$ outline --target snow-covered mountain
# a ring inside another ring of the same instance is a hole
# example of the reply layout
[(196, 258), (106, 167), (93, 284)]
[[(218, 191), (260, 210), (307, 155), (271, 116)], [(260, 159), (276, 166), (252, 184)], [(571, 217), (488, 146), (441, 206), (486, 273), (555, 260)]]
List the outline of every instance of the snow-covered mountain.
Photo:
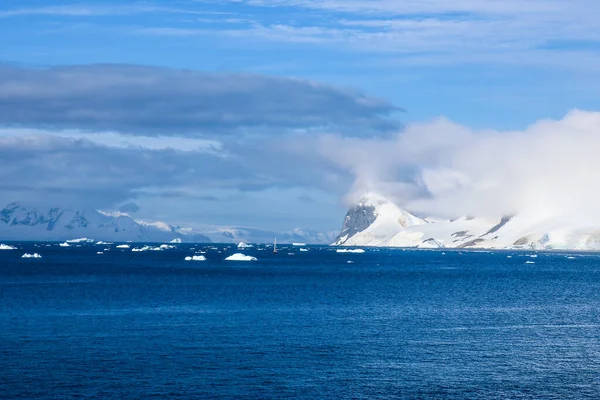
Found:
[(359, 201), (357, 205), (351, 207), (346, 215), (340, 234), (333, 244), (340, 246), (378, 246), (434, 248), (486, 248), (545, 249), (600, 250), (600, 224), (587, 223), (583, 224), (559, 218), (540, 217), (529, 215), (504, 216), (496, 218), (464, 217), (455, 220), (439, 221), (419, 218), (407, 211), (400, 208), (382, 196), (369, 193)]
[(169, 225), (165, 223), (150, 223), (136, 220), (126, 214), (120, 213), (109, 213), (91, 209), (77, 209), (54, 207), (50, 208), (28, 207), (12, 202), (0, 211), (0, 240), (49, 240), (58, 241), (84, 237), (92, 238), (98, 240), (159, 242), (179, 239), (184, 242), (210, 242), (206, 236), (194, 233), (186, 229)]
[(303, 228), (297, 228), (290, 231), (281, 232), (250, 227), (209, 226), (195, 229), (210, 238), (212, 242), (221, 243), (237, 243), (241, 242), (250, 243), (272, 243), (276, 237), (278, 243), (297, 243), (320, 244), (329, 244), (338, 236), (338, 231), (329, 232), (325, 233)]

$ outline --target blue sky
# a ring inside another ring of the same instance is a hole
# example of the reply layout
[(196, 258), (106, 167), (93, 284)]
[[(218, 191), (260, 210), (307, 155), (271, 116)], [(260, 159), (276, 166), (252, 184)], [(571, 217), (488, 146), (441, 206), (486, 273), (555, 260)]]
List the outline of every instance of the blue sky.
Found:
[(600, 33), (595, 16), (600, 15), (600, 3), (586, 0), (485, 0), (476, 2), (459, 0), (321, 0), (71, 1), (59, 0), (4, 0), (0, 5), (0, 85), (4, 90), (0, 98), (0, 150), (5, 161), (2, 201), (43, 199), (115, 209), (134, 202), (136, 216), (184, 223), (231, 224), (283, 229), (305, 226), (323, 230), (337, 229), (345, 210), (344, 198), (356, 184), (358, 166), (338, 160), (320, 146), (331, 134), (342, 140), (379, 140), (399, 134), (404, 127), (442, 117), (475, 130), (517, 131), (544, 119), (560, 119), (572, 109), (596, 110), (600, 109)]

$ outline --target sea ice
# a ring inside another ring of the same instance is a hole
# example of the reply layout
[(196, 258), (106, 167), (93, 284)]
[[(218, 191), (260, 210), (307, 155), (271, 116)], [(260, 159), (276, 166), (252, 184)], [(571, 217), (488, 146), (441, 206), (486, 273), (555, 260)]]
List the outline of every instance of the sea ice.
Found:
[(70, 247), (70, 244), (67, 242), (63, 242), (65, 243), (60, 243), (59, 246), (64, 247)]
[(337, 249), (336, 252), (341, 253), (363, 253), (366, 251), (363, 249)]
[(23, 254), (22, 258), (42, 258), (40, 254), (36, 253), (31, 254), (27, 253)]
[(119, 248), (126, 249), (130, 248), (130, 246), (126, 244), (121, 244), (123, 245), (117, 245), (116, 248)]
[(185, 261), (206, 261), (206, 259), (204, 256), (200, 255), (196, 255), (192, 256), (187, 256), (185, 257)]
[(252, 256), (248, 256), (241, 253), (236, 253), (226, 258), (225, 259), (225, 260), (230, 261), (257, 261), (257, 258)]
[(0, 250), (14, 250), (18, 249), (16, 247), (4, 244), (0, 244)]

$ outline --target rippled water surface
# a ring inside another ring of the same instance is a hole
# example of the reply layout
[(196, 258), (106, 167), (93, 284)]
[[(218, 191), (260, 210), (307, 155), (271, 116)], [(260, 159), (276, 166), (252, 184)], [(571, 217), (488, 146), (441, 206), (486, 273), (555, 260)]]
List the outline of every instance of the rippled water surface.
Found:
[[(276, 255), (261, 246), (241, 251), (258, 258), (255, 262), (223, 261), (238, 249), (225, 246), (178, 245), (171, 250), (135, 252), (110, 245), (85, 244), (80, 247), (18, 243), (18, 250), (0, 251), (0, 398), (251, 398), (545, 398), (600, 398), (600, 255), (555, 253), (491, 252), (368, 250), (364, 253), (336, 253), (334, 249), (308, 246), (308, 251), (284, 245)], [(208, 261), (184, 261), (185, 257), (203, 252)], [(42, 259), (21, 259), (24, 252), (40, 252)]]

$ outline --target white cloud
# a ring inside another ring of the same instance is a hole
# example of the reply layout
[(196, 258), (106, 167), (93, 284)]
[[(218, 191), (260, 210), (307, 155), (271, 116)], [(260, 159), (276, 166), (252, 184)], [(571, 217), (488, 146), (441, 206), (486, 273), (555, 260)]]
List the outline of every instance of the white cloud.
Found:
[(444, 119), (409, 126), (394, 138), (385, 140), (347, 139), (329, 135), (322, 140), (322, 153), (344, 168), (351, 170), (356, 178), (352, 193), (359, 194), (367, 190), (379, 191), (398, 200), (409, 209), (429, 215), (452, 217), (467, 215), (497, 216), (516, 213), (555, 215), (576, 219), (580, 222), (600, 221), (600, 180), (596, 177), (600, 166), (600, 113), (574, 110), (560, 120), (542, 120), (521, 131), (476, 131)]

